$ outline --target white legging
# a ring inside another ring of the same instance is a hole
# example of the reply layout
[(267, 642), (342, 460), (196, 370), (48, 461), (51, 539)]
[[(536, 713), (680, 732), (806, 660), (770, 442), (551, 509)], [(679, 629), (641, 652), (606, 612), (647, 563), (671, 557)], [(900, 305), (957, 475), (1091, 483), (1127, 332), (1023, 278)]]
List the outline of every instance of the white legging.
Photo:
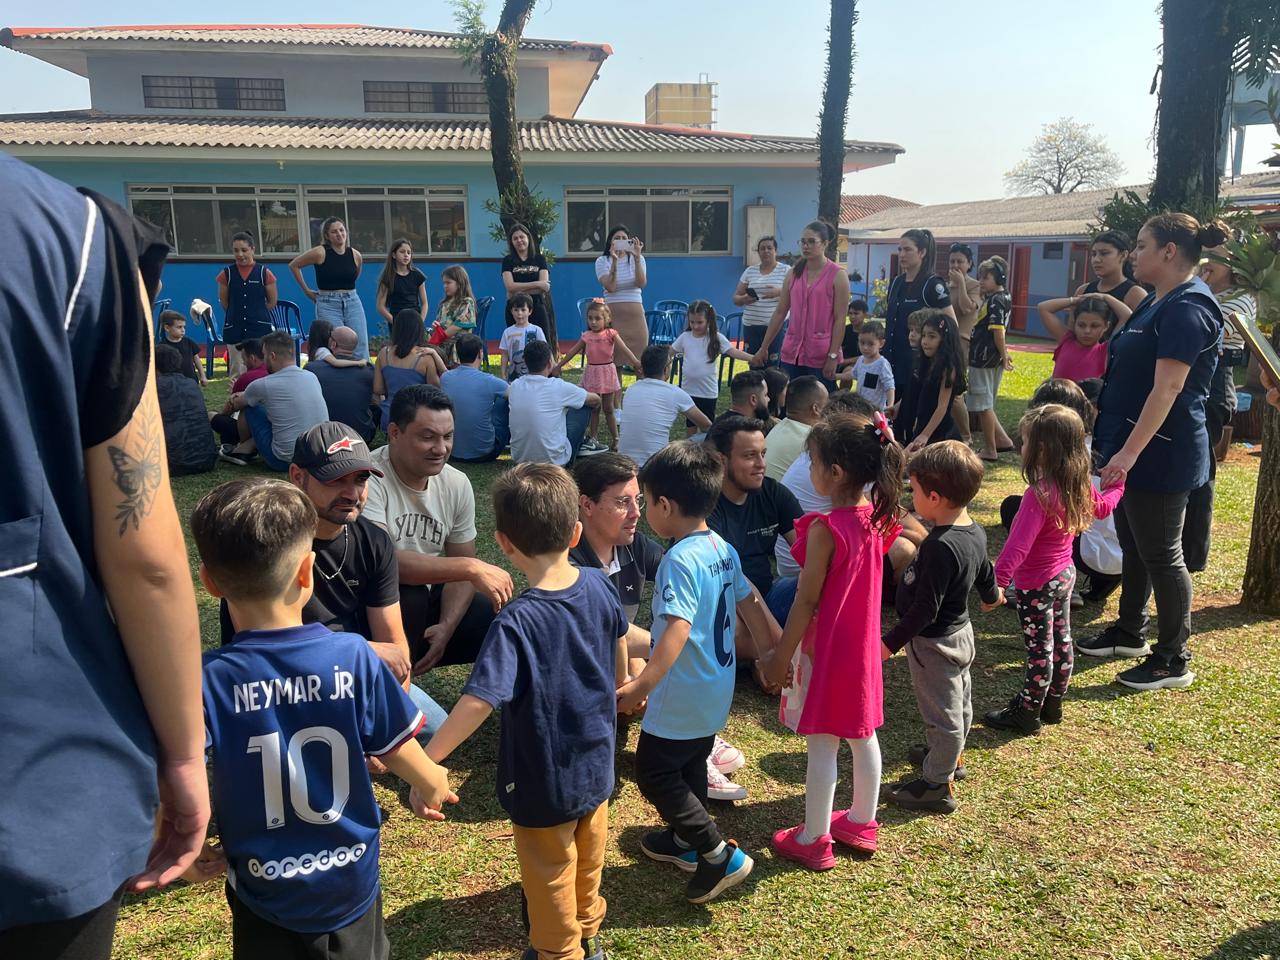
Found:
[[(841, 738), (823, 734), (807, 735), (806, 813), (805, 832), (811, 839), (829, 833), (837, 776), (837, 762)], [(881, 776), (881, 755), (874, 731), (868, 739), (848, 740), (852, 753), (853, 795), (848, 818), (857, 824), (874, 822), (878, 804)]]

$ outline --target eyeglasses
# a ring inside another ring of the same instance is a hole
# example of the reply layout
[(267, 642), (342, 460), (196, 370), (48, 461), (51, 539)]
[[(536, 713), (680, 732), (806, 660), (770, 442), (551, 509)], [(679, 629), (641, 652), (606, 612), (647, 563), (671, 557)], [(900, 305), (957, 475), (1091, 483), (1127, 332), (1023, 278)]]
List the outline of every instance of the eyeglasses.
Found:
[(808, 238), (802, 237), (799, 242), (801, 246), (808, 246), (821, 243), (822, 241), (818, 238)]
[(629, 513), (633, 505), (638, 510), (642, 510), (645, 503), (644, 496), (641, 494), (634, 497), (619, 497), (613, 498), (613, 504), (621, 511)]

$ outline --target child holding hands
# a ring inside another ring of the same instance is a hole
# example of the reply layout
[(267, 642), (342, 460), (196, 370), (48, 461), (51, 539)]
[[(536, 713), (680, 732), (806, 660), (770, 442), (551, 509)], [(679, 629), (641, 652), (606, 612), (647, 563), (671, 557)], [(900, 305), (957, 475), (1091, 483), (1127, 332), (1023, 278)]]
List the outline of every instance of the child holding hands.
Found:
[[(1024, 685), (1005, 707), (985, 714), (984, 724), (1022, 734), (1037, 734), (1043, 723), (1060, 723), (1063, 702), (1073, 667), (1073, 646), (1070, 634), (1070, 599), (1076, 574), (1072, 561), (1072, 538), (1094, 521), (1111, 515), (1124, 492), (1123, 482), (1100, 491), (1091, 484), (1092, 467), (1082, 419), (1077, 412), (1059, 404), (1049, 404), (1029, 410), (1021, 421), (1023, 474), (1028, 485), (994, 570), (1001, 590), (1012, 582), (1027, 655)], [(983, 610), (995, 609), (996, 603), (983, 603)]]
[(608, 799), (613, 789), (617, 689), (627, 677), (626, 634), (630, 628), (617, 593), (602, 570), (574, 567), (567, 556), (581, 535), (577, 486), (563, 467), (525, 462), (497, 478), (492, 488), (497, 542), (507, 557), (526, 575), (530, 589), (501, 610), (490, 627), (460, 700), (427, 746), (427, 754), (441, 762), (476, 731), (495, 708), (503, 710), (496, 782), (499, 801), (511, 818), (528, 916), (530, 943), (523, 960), (575, 957), (604, 958), (599, 933), (607, 905), (598, 894), (608, 830)]
[[(883, 560), (901, 527), (896, 521), (905, 459), (882, 412), (871, 417), (844, 413), (817, 422), (808, 437), (813, 489), (832, 500), (831, 512), (808, 514), (796, 522), (798, 537), (791, 551), (801, 566), (796, 596), (780, 643), (768, 656), (764, 670), (766, 679), (779, 685), (791, 677), (783, 691), (778, 717), (786, 727), (806, 737), (808, 754), (804, 823), (774, 833), (773, 848), (779, 855), (817, 871), (834, 867), (833, 839), (867, 855), (876, 851), (881, 760), (876, 731), (884, 722), (880, 619)], [(853, 756), (853, 796), (851, 808), (832, 813), (841, 739), (848, 740)]]
[[(597, 298), (588, 305), (586, 316), (587, 329), (553, 368), (551, 376), (559, 376), (567, 363), (580, 352), (586, 353), (587, 367), (580, 384), (583, 389), (600, 396), (602, 405), (593, 409), (581, 451), (589, 454), (617, 448), (619, 434), (615, 410), (615, 402), (622, 389), (615, 362), (615, 351), (635, 370), (639, 370), (640, 362), (612, 327), (610, 307), (603, 299)], [(597, 440), (600, 414), (603, 409), (610, 436), (610, 444), (607, 448)]]

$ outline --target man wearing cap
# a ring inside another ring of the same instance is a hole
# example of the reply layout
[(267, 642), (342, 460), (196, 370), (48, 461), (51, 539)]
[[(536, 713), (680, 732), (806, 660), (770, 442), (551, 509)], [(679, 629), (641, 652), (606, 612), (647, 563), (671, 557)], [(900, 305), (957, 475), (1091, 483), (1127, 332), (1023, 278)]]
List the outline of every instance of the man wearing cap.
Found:
[(388, 444), (372, 453), (372, 462), (382, 472), (371, 480), (365, 517), (384, 528), (396, 547), (399, 570), (401, 612), (413, 659), (413, 672), (420, 675), (438, 665), (473, 663), (496, 610), (512, 597), (512, 581), (506, 570), (479, 560), (476, 554), (475, 498), (468, 476), (448, 464), (455, 430), (452, 399), (439, 387), (421, 384), (402, 388), (395, 395), (389, 410)]

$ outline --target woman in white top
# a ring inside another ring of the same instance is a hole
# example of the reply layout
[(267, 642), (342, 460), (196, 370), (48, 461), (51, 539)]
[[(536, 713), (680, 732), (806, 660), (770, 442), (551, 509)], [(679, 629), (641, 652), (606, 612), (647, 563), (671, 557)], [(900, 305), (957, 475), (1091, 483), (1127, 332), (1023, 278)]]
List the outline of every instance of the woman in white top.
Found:
[(642, 252), (644, 244), (640, 239), (631, 236), (626, 226), (619, 224), (609, 230), (602, 253), (595, 263), (596, 274), (604, 290), (604, 299), (610, 308), (613, 327), (634, 356), (639, 357), (648, 344), (648, 330), (641, 293), (647, 282), (646, 266)]
[[(757, 243), (757, 252), (761, 262), (746, 268), (732, 297), (732, 302), (743, 309), (743, 332), (746, 351), (753, 354), (758, 351), (778, 300), (782, 292), (789, 268), (777, 260), (777, 242), (773, 236), (764, 236)], [(779, 350), (771, 350), (766, 365), (774, 366), (780, 363)]]

